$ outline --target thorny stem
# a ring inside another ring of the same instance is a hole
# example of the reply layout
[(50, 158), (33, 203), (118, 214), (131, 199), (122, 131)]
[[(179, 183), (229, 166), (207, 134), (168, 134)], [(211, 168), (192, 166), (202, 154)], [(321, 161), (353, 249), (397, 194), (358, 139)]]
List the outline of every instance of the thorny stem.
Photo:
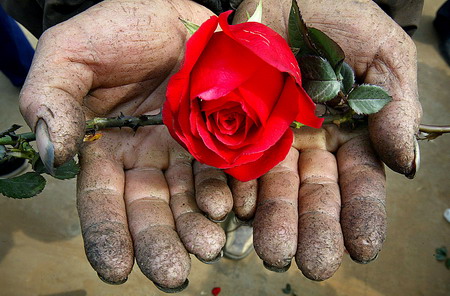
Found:
[[(144, 115), (137, 117), (127, 116), (121, 115), (117, 117), (109, 118), (95, 118), (86, 122), (86, 134), (95, 134), (96, 131), (109, 128), (122, 127), (128, 127), (137, 130), (140, 126), (155, 125), (162, 125), (163, 123), (161, 113), (157, 115)], [(11, 145), (13, 146), (22, 141), (30, 142), (36, 139), (35, 134), (31, 132), (24, 133), (12, 136), (7, 131), (14, 132), (18, 127), (14, 125), (12, 128), (0, 133), (0, 145)], [(434, 135), (434, 137), (439, 136), (445, 133), (450, 133), (450, 125), (444, 126), (420, 124), (419, 128), (419, 132)], [(346, 116), (342, 117), (342, 115), (330, 115), (325, 117), (324, 124), (335, 123), (343, 123), (351, 120)]]
[[(156, 115), (142, 115), (138, 117), (127, 116), (121, 115), (117, 117), (109, 118), (95, 118), (86, 122), (86, 134), (94, 134), (96, 131), (109, 128), (122, 127), (127, 127), (131, 128), (135, 130), (141, 126), (156, 125), (163, 125), (162, 117), (161, 113)], [(24, 140), (28, 142), (36, 141), (35, 133), (29, 132), (12, 136), (8, 132), (8, 131), (12, 132), (18, 129), (14, 124), (14, 130), (10, 129), (0, 133), (0, 145), (16, 145), (20, 140)]]
[(98, 130), (117, 127), (127, 127), (131, 128), (136, 131), (140, 126), (155, 125), (163, 125), (162, 114), (160, 113), (156, 115), (142, 115), (138, 117), (127, 116), (121, 115), (117, 117), (111, 118), (95, 118), (86, 122), (86, 134), (91, 134)]

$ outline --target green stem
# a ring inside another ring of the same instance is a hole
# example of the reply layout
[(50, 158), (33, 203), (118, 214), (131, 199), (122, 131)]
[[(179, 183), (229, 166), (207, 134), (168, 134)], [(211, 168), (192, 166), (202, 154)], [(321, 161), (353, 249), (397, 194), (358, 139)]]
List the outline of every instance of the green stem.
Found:
[(445, 126), (432, 125), (420, 124), (419, 129), (420, 132), (429, 133), (437, 133), (441, 134), (446, 133), (450, 133), (450, 127), (449, 125)]
[(354, 120), (353, 119), (353, 115), (355, 115), (355, 113), (354, 111), (350, 109), (350, 110), (342, 114), (335, 114), (331, 115), (331, 114), (324, 116), (324, 120), (323, 124), (329, 124), (334, 123), (334, 124), (338, 123), (340, 124)]
[(126, 116), (122, 115), (117, 117), (111, 118), (95, 118), (86, 122), (86, 133), (93, 133), (98, 130), (117, 127), (128, 127), (136, 130), (138, 127), (150, 125), (163, 125), (162, 114), (160, 113), (156, 115), (142, 115), (138, 117)]
[(14, 123), (11, 127), (4, 131), (0, 132), (0, 137), (2, 137), (16, 131), (17, 130), (22, 126), (15, 124)]
[(9, 151), (11, 152), (7, 152), (6, 155), (7, 156), (15, 158), (32, 159), (35, 157), (35, 153), (31, 151)]
[(26, 132), (28, 133), (25, 133), (17, 135), (18, 138), (17, 139), (13, 139), (10, 135), (5, 135), (1, 137), (0, 138), (0, 145), (13, 145), (17, 144), (20, 139), (22, 139), (28, 142), (34, 141), (36, 139), (35, 134), (31, 132)]
[[(128, 127), (136, 130), (138, 127), (150, 125), (162, 125), (163, 123), (161, 113), (154, 115), (143, 115), (138, 117), (126, 116), (122, 115), (114, 118), (95, 118), (86, 122), (86, 133), (91, 134), (103, 129), (119, 127)], [(35, 134), (31, 132), (18, 134), (16, 139), (7, 134), (8, 131), (14, 131), (18, 128), (14, 125), (13, 127), (1, 133), (0, 134), (0, 145), (16, 145), (21, 139), (30, 142), (36, 139)], [(418, 127), (420, 132), (431, 134), (439, 134), (450, 133), (450, 125), (444, 126), (422, 124)], [(342, 123), (350, 120), (353, 114), (352, 112), (347, 114), (327, 115), (324, 120), (324, 124), (334, 123), (338, 121)]]
[[(121, 127), (128, 127), (136, 130), (138, 127), (150, 125), (163, 125), (162, 117), (162, 113), (155, 115), (142, 115), (138, 117), (126, 116), (122, 115), (117, 117), (109, 118), (95, 118), (86, 122), (86, 134), (90, 134), (94, 133), (99, 130), (110, 128)], [(14, 138), (4, 132), (6, 134), (0, 137), (0, 145), (16, 145), (21, 139), (30, 142), (36, 140), (35, 134), (31, 132), (16, 135), (17, 138)]]

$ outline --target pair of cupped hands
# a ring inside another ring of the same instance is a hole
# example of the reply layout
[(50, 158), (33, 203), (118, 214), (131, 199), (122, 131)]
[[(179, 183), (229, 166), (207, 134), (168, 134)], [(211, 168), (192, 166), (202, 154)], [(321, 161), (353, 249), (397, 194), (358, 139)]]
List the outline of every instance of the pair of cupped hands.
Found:
[[(370, 117), (368, 130), (344, 131), (331, 124), (319, 129), (303, 127), (294, 131), (295, 137), (291, 150), (285, 160), (259, 179), (243, 183), (226, 176), (222, 171), (196, 162), (169, 134), (164, 126), (141, 127), (135, 132), (127, 128), (104, 130), (99, 141), (82, 143), (85, 121), (94, 117), (116, 116), (121, 113), (134, 116), (158, 113), (165, 99), (165, 91), (169, 77), (176, 72), (183, 58), (184, 46), (190, 35), (179, 18), (201, 25), (213, 13), (195, 2), (186, 0), (164, 1), (108, 0), (96, 5), (84, 12), (46, 31), (39, 41), (32, 67), (20, 96), (20, 109), (27, 122), (36, 131), (39, 153), (47, 164), (60, 165), (78, 153), (81, 167), (77, 185), (77, 203), (87, 258), (102, 279), (111, 283), (123, 283), (131, 271), (135, 258), (142, 272), (161, 288), (171, 290), (183, 286), (190, 271), (190, 252), (203, 261), (212, 261), (219, 255), (225, 243), (225, 231), (214, 222), (223, 219), (233, 208), (237, 217), (243, 220), (253, 219), (255, 250), (268, 267), (278, 270), (286, 268), (294, 257), (304, 275), (315, 280), (328, 279), (339, 267), (345, 248), (356, 262), (367, 263), (376, 257), (385, 238), (386, 224), (384, 167), (380, 159), (395, 171), (411, 177), (415, 173), (418, 154), (414, 138), (421, 115), (417, 92), (415, 47), (410, 38), (372, 1), (335, 1), (331, 0), (297, 1), (307, 24), (323, 31), (341, 45), (360, 82), (380, 85), (389, 91), (394, 99), (382, 111)], [(291, 0), (264, 0), (262, 22), (286, 38)], [(241, 4), (234, 18), (235, 23), (243, 22), (259, 1), (249, 0)]]

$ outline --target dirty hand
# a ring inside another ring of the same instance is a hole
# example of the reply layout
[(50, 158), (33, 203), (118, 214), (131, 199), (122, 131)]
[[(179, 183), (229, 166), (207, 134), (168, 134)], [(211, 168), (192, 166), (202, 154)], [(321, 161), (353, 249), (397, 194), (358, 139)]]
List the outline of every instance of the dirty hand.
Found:
[(218, 256), (225, 241), (223, 230), (201, 214), (195, 203), (192, 157), (172, 139), (164, 126), (141, 127), (135, 132), (127, 128), (101, 131), (102, 137), (98, 141), (82, 143), (86, 120), (95, 117), (108, 117), (123, 114), (135, 116), (158, 113), (164, 100), (167, 80), (182, 59), (185, 43), (189, 35), (178, 17), (200, 24), (213, 13), (192, 1), (134, 1), (112, 0), (102, 2), (86, 11), (46, 31), (39, 41), (34, 61), (20, 98), (21, 111), (27, 122), (36, 132), (39, 151), (44, 162), (50, 167), (64, 163), (79, 151), (81, 170), (78, 180), (77, 202), (87, 257), (102, 279), (111, 283), (120, 283), (125, 281), (133, 266), (134, 258), (145, 275), (163, 289), (170, 291), (183, 287), (190, 270), (189, 252), (207, 262)]
[(351, 131), (340, 130), (336, 125), (327, 125), (320, 129), (305, 127), (294, 131), (295, 136), (293, 145), (286, 159), (258, 180), (242, 182), (232, 179), (230, 184), (234, 200), (234, 210), (237, 217), (243, 220), (253, 219), (254, 247), (256, 252), (264, 262), (265, 266), (272, 270), (279, 271), (287, 270), (294, 255), (297, 265), (306, 277), (315, 280), (323, 280), (331, 277), (340, 265), (344, 251), (344, 244), (352, 259), (360, 263), (366, 263), (375, 259), (385, 238), (386, 226), (385, 193), (385, 177), (383, 163), (378, 160), (365, 130)]
[[(309, 279), (320, 280), (329, 278), (339, 267), (345, 246), (353, 260), (363, 263), (373, 260), (380, 250), (385, 237), (386, 224), (385, 197), (385, 177), (382, 163), (378, 160), (378, 156), (392, 169), (409, 177), (414, 176), (419, 155), (416, 147), (415, 136), (420, 121), (421, 111), (417, 93), (416, 64), (416, 54), (413, 42), (382, 10), (371, 1), (341, 1), (324, 0), (320, 1), (297, 1), (307, 25), (320, 29), (340, 44), (346, 54), (347, 61), (355, 70), (357, 79), (361, 82), (379, 85), (387, 89), (394, 99), (378, 113), (369, 117), (368, 132), (347, 133), (334, 126), (326, 126), (319, 130), (303, 127), (295, 132), (294, 148), (283, 162), (257, 181), (242, 183), (234, 180), (230, 183), (234, 198), (234, 208), (239, 218), (248, 219), (254, 215), (254, 242), (255, 250), (268, 267), (280, 270), (289, 266), (291, 260), (295, 255), (298, 266)], [(287, 32), (287, 23), (291, 1), (274, 1), (273, 5), (265, 1), (263, 7), (263, 22), (286, 38)], [(244, 19), (247, 11), (253, 11), (258, 1), (250, 0), (242, 3), (235, 17), (236, 23)]]

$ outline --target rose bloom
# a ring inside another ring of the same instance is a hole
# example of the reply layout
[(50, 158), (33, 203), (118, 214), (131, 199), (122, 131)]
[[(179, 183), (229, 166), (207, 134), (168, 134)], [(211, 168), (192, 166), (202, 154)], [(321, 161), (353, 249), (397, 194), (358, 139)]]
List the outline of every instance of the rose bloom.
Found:
[[(301, 86), (301, 76), (298, 64), (287, 43), (280, 35), (265, 25), (255, 22), (248, 22), (236, 25), (229, 25), (227, 21), (230, 11), (206, 20), (187, 43), (183, 65), (179, 71), (171, 77), (167, 88), (166, 99), (163, 109), (163, 120), (171, 135), (200, 162), (221, 169), (242, 182), (258, 178), (267, 172), (285, 158), (292, 144), (293, 136), (290, 125), (294, 120), (309, 126), (319, 128), (323, 120), (314, 115), (315, 105)], [(222, 31), (215, 32), (219, 23)]]

